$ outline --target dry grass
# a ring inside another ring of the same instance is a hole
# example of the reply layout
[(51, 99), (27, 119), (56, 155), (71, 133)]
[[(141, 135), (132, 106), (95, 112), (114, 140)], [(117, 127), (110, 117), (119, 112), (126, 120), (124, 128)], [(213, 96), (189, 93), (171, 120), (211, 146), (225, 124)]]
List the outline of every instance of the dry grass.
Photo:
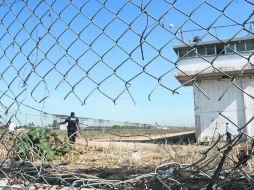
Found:
[[(154, 168), (162, 164), (172, 162), (177, 162), (187, 164), (191, 164), (199, 160), (202, 156), (199, 151), (206, 149), (208, 147), (194, 144), (183, 145), (163, 144), (134, 143), (118, 142), (110, 141), (112, 140), (101, 141), (101, 139), (89, 141), (87, 146), (84, 137), (78, 139), (73, 151), (65, 156), (59, 157), (53, 162), (56, 164), (67, 164), (67, 168), (72, 170), (79, 169), (86, 169), (85, 173), (96, 175), (101, 172), (107, 170), (107, 173), (110, 169), (116, 175), (115, 169), (119, 172), (123, 172), (126, 176), (123, 177), (125, 180), (127, 175), (130, 176), (128, 172), (132, 170), (132, 175), (153, 172)], [(232, 160), (237, 161), (237, 155), (241, 149), (249, 148), (247, 143), (241, 143), (234, 148), (234, 149), (230, 154), (225, 164), (225, 168), (231, 167), (235, 164)], [(0, 145), (0, 159), (2, 160), (11, 155), (12, 154), (7, 155), (6, 146)], [(213, 169), (217, 166), (222, 154), (221, 155), (205, 168), (209, 169)], [(254, 164), (253, 158), (248, 161), (248, 164), (243, 168), (248, 171), (252, 171)], [(6, 137), (6, 139), (2, 142), (9, 147), (14, 143)], [(212, 157), (217, 154), (217, 148), (214, 148), (214, 150), (209, 152), (208, 158)], [(225, 143), (221, 143), (216, 146), (221, 148)], [(113, 179), (118, 179), (119, 176), (114, 176)], [(101, 177), (111, 178), (106, 175)]]
[[(76, 167), (89, 169), (91, 171), (102, 171), (106, 169), (119, 169), (118, 171), (127, 172), (124, 169), (132, 170), (137, 173), (142, 173), (153, 172), (154, 168), (162, 164), (172, 162), (177, 162), (185, 164), (191, 164), (199, 160), (202, 156), (199, 151), (206, 149), (208, 146), (192, 145), (182, 145), (160, 144), (131, 143), (115, 142), (108, 141), (107, 142), (90, 141), (88, 146), (80, 144), (75, 145), (75, 149), (72, 153), (60, 158), (55, 161), (57, 163), (68, 163), (69, 167), (75, 169)], [(238, 145), (230, 154), (225, 164), (225, 169), (231, 168), (236, 164), (231, 159), (238, 161), (237, 156), (240, 149), (246, 149), (247, 144), (243, 143)], [(219, 162), (222, 154), (220, 154), (214, 161), (207, 165), (204, 169), (215, 169)], [(254, 165), (253, 157), (243, 169), (251, 172)], [(217, 153), (216, 148), (208, 153), (207, 158), (213, 158)], [(224, 143), (218, 144), (218, 148), (224, 145)], [(78, 143), (82, 143), (83, 139), (79, 139)]]
[[(122, 167), (141, 168), (151, 167), (152, 168), (169, 161), (177, 161), (185, 163), (191, 163), (201, 157), (198, 152), (201, 147), (193, 145), (164, 145), (152, 144), (138, 143), (108, 142), (102, 142), (90, 141), (88, 146), (82, 144), (78, 145), (75, 145), (75, 150), (70, 154), (60, 158), (57, 161), (58, 163), (63, 162), (76, 163), (74, 164), (81, 165), (87, 168), (118, 168)], [(83, 141), (79, 140), (78, 143)]]

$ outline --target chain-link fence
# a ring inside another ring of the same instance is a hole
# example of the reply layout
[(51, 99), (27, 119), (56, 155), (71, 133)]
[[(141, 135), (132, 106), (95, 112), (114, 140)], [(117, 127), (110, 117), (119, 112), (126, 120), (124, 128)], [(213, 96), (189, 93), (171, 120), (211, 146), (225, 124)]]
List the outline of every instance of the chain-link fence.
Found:
[[(254, 48), (253, 25), (253, 0), (227, 0), (223, 1), (207, 0), (198, 0), (194, 1), (180, 0), (90, 0), (83, 1), (50, 0), (3, 0), (0, 4), (0, 102), (1, 121), (5, 126), (10, 119), (22, 125), (24, 118), (21, 113), (28, 109), (41, 114), (42, 118), (49, 113), (44, 105), (48, 100), (58, 98), (59, 93), (63, 100), (70, 99), (74, 101), (78, 100), (83, 106), (92, 97), (99, 94), (116, 104), (124, 94), (135, 103), (135, 93), (131, 89), (137, 80), (145, 76), (155, 84), (147, 95), (150, 100), (156, 90), (163, 89), (177, 95), (184, 86), (193, 85), (196, 100), (203, 100), (194, 109), (200, 109), (200, 115), (196, 115), (196, 127), (203, 125), (199, 118), (205, 111), (199, 107), (215, 100), (223, 105), (222, 100), (230, 97), (226, 94), (235, 93), (234, 89), (242, 93), (236, 97), (244, 96), (247, 102), (243, 103), (243, 109), (248, 109), (253, 103), (253, 52)], [(253, 189), (252, 157), (253, 151), (252, 122), (254, 115), (250, 111), (243, 121), (235, 121), (234, 114), (221, 113), (220, 108), (217, 112), (223, 119), (235, 126), (237, 133), (228, 144), (223, 144), (218, 132), (216, 140), (208, 149), (200, 152), (202, 156), (197, 158), (192, 164), (174, 163), (160, 165), (152, 172), (124, 180), (112, 180), (86, 175), (87, 170), (81, 170), (76, 173), (62, 165), (49, 162), (51, 153), (37, 151), (43, 147), (35, 146), (36, 135), (43, 136), (48, 140), (52, 137), (35, 132), (29, 135), (23, 132), (13, 134), (3, 129), (1, 137), (1, 147), (2, 151), (0, 171), (2, 183), (12, 189), (96, 188), (103, 189), (197, 189)], [(158, 145), (166, 154), (166, 160), (182, 162), (173, 146), (174, 157), (164, 145)], [(208, 86), (203, 82), (208, 79), (217, 81), (214, 85)], [(55, 151), (65, 144), (54, 144)], [(212, 91), (219, 91), (219, 96), (214, 97)], [(222, 84), (218, 81), (225, 82), (219, 90), (214, 88)], [(242, 78), (248, 78), (248, 83), (243, 83)], [(140, 86), (147, 85), (146, 81), (142, 81)], [(202, 127), (196, 131), (201, 134)], [(243, 145), (248, 148), (240, 150)], [(70, 147), (66, 145), (65, 152)], [(236, 108), (237, 114), (240, 108)], [(240, 141), (246, 140), (245, 144)]]

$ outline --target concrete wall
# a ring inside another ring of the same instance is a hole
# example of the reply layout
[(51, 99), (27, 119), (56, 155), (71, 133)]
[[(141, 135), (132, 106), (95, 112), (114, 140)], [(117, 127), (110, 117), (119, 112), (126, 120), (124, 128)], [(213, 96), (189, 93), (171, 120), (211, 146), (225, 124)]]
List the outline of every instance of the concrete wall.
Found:
[[(195, 86), (194, 87), (195, 120), (196, 128), (196, 136), (199, 141), (205, 141), (214, 137), (216, 137), (220, 134), (225, 134), (225, 124), (227, 120), (223, 117), (218, 114), (221, 113), (227, 117), (231, 120), (238, 126), (242, 126), (251, 119), (254, 115), (254, 101), (251, 97), (244, 93), (238, 88), (233, 85), (229, 79), (215, 79), (211, 80), (207, 80), (199, 81), (198, 84), (202, 90), (210, 99), (206, 98), (202, 92)], [(249, 77), (245, 78), (237, 79), (235, 82), (237, 85), (248, 93), (254, 95), (254, 79)], [(254, 136), (254, 121), (248, 125), (247, 132), (249, 135)], [(237, 128), (232, 125), (234, 134), (237, 134)], [(223, 97), (220, 99), (223, 93), (225, 93)]]
[[(254, 96), (254, 77), (251, 78), (248, 78), (242, 81), (242, 86), (246, 93), (243, 94), (244, 98), (244, 105), (245, 113), (245, 117), (247, 124), (252, 118), (253, 120), (254, 114), (254, 99), (248, 95)], [(254, 120), (248, 124), (247, 129), (247, 134), (251, 136), (254, 136)]]
[[(181, 70), (177, 70), (175, 74), (175, 77), (182, 83), (186, 82), (187, 81), (191, 79), (187, 76), (187, 75), (191, 76), (196, 75), (200, 78), (204, 78), (209, 77), (207, 78), (218, 77), (222, 77), (224, 74), (215, 69), (216, 68), (220, 70), (220, 71), (227, 72), (231, 75), (234, 74), (238, 74), (241, 69), (244, 68), (245, 72), (244, 73), (245, 76), (248, 72), (250, 75), (254, 75), (254, 67), (249, 63), (254, 63), (254, 56), (250, 57), (251, 53), (242, 53), (241, 56), (237, 55), (238, 54), (221, 55), (217, 57), (213, 56), (207, 56), (203, 58), (205, 59), (199, 58), (189, 58), (180, 60), (179, 63), (178, 68)], [(211, 63), (212, 63), (214, 67), (211, 67)], [(186, 85), (192, 85), (192, 83), (190, 83)], [(249, 56), (250, 58), (248, 62), (248, 60)]]

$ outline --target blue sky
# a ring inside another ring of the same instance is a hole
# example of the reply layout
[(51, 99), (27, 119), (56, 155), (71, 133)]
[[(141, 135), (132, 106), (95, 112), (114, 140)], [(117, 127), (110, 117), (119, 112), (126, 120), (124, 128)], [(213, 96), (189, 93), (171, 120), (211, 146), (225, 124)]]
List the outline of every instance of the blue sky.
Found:
[[(0, 107), (2, 115), (11, 104), (7, 118), (17, 111), (17, 104), (12, 104), (15, 98), (19, 95), (16, 100), (50, 113), (67, 115), (74, 110), (78, 116), (133, 122), (154, 123), (156, 122), (163, 125), (194, 126), (194, 112), (192, 87), (183, 87), (178, 90), (179, 94), (175, 94), (158, 84), (157, 79), (161, 77), (161, 84), (170, 89), (175, 89), (180, 85), (174, 77), (175, 70), (174, 65), (177, 59), (172, 47), (181, 43), (181, 32), (175, 33), (181, 27), (183, 31), (183, 40), (187, 43), (197, 35), (204, 36), (204, 40), (213, 40), (215, 36), (222, 39), (247, 35), (242, 26), (253, 10), (253, 5), (243, 0), (230, 1), (212, 0), (205, 1), (199, 0), (192, 1), (186, 0), (169, 1), (161, 0), (150, 1), (146, 0), (107, 0), (71, 1), (63, 0), (51, 1), (26, 0), (24, 1), (9, 1), (2, 4), (0, 14), (1, 23), (0, 28), (0, 72), (3, 77), (0, 81), (1, 93), (6, 92), (9, 97), (5, 95), (1, 96), (1, 103), (5, 105)], [(20, 106), (19, 113), (35, 114), (33, 110)], [(142, 33), (146, 40), (142, 45), (144, 56), (144, 61), (141, 54), (140, 37)], [(212, 28), (218, 25), (237, 25), (230, 27)], [(148, 95), (156, 87), (151, 96), (151, 101), (148, 100)], [(17, 118), (24, 121), (24, 117), (20, 114)], [(194, 29), (202, 29), (194, 32), (185, 32)], [(128, 84), (130, 95), (126, 90), (126, 82)], [(111, 101), (121, 95), (116, 101), (116, 105)], [(202, 28), (210, 28), (209, 33)], [(102, 93), (96, 89), (98, 84)], [(144, 8), (144, 12), (141, 12), (140, 6)], [(25, 80), (28, 85), (23, 85)], [(247, 21), (253, 21), (252, 17)], [(170, 28), (173, 23), (174, 27)]]

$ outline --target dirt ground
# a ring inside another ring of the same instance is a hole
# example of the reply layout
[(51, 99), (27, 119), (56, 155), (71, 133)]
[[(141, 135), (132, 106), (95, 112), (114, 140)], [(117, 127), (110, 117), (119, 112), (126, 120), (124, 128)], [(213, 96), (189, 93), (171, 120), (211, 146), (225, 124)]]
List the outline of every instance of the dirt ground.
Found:
[[(113, 139), (88, 139), (83, 136), (78, 139), (71, 152), (63, 156), (56, 158), (53, 162), (55, 167), (59, 169), (56, 173), (52, 168), (48, 170), (46, 165), (45, 169), (46, 175), (57, 177), (59, 175), (63, 178), (69, 179), (72, 184), (72, 179), (75, 175), (75, 181), (77, 178), (111, 180), (124, 181), (129, 179), (133, 179), (141, 175), (153, 173), (158, 166), (167, 163), (177, 162), (183, 164), (191, 164), (199, 160), (202, 156), (201, 152), (208, 148), (208, 146), (203, 146), (196, 144), (185, 144), (181, 145), (165, 143), (165, 144), (140, 143), (134, 142), (120, 142), (125, 138), (119, 138), (117, 142)], [(154, 189), (163, 189), (162, 183), (154, 178), (144, 178), (147, 182), (143, 182), (140, 184), (128, 184), (131, 186), (122, 187), (119, 189), (131, 189), (135, 186), (136, 189), (144, 189), (145, 185), (149, 184), (149, 188)], [(251, 159), (244, 169), (252, 170), (254, 163), (253, 159)], [(217, 166), (220, 159), (219, 156), (209, 167), (212, 169)], [(7, 154), (5, 147), (2, 147), (1, 157), (6, 158)], [(192, 189), (199, 189), (200, 185), (196, 188), (197, 184), (193, 179), (190, 183), (193, 187)], [(231, 158), (235, 159), (238, 150), (238, 146), (236, 152), (232, 152)], [(216, 152), (215, 148), (215, 152), (211, 151), (207, 157), (212, 157)], [(39, 166), (44, 161), (39, 159), (39, 163), (34, 162), (34, 164)], [(51, 183), (55, 184), (55, 177), (54, 180), (46, 179)], [(239, 149), (243, 146), (247, 146), (247, 144), (239, 144)], [(161, 135), (157, 136), (149, 136), (152, 138), (161, 137)], [(207, 183), (206, 179), (203, 179), (203, 184)], [(223, 142), (217, 146), (224, 146)], [(225, 166), (229, 165), (233, 163), (226, 163)]]
[(200, 158), (199, 150), (205, 147), (190, 145), (181, 145), (159, 144), (117, 142), (107, 141), (89, 141), (87, 146), (85, 140), (82, 138), (77, 141), (75, 146), (75, 150), (71, 153), (55, 160), (55, 164), (65, 164), (74, 171), (77, 168), (82, 168), (83, 172), (91, 174), (104, 179), (119, 179), (121, 180), (131, 178), (143, 174), (151, 172), (159, 165), (172, 161), (178, 161), (182, 163), (191, 163)]
[[(202, 156), (201, 152), (209, 147), (196, 144), (186, 144), (182, 145), (172, 144), (162, 144), (142, 143), (130, 142), (112, 141), (109, 139), (88, 140), (83, 137), (78, 139), (73, 151), (69, 154), (66, 155), (55, 160), (55, 164), (66, 164), (71, 170), (76, 171), (77, 168), (82, 169), (82, 172), (104, 179), (123, 180), (129, 179), (146, 173), (154, 172), (154, 169), (158, 166), (166, 163), (175, 162), (186, 164), (191, 164), (199, 160)], [(231, 156), (236, 160), (237, 160), (236, 156), (241, 146), (246, 146), (245, 144), (241, 144)], [(254, 163), (253, 158), (246, 168), (251, 170)], [(209, 166), (212, 168), (217, 164), (220, 159), (220, 157)], [(211, 151), (208, 156), (211, 156), (217, 152)], [(233, 163), (229, 160), (226, 165), (230, 165)], [(223, 143), (217, 146), (223, 146)], [(154, 136), (150, 138), (155, 138)]]

